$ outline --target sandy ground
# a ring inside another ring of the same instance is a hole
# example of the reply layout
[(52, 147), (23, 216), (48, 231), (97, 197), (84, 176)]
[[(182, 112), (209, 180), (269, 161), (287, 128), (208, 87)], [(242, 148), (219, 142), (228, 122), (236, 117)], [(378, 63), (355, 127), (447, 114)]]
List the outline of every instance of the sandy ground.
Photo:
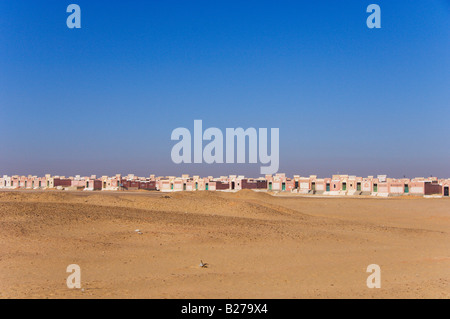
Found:
[[(204, 192), (168, 194), (156, 193), (72, 193), (50, 191), (46, 192), (0, 192), (0, 298), (450, 298), (450, 200), (415, 198), (339, 198), (283, 197), (249, 191), (234, 193)], [(82, 289), (68, 289), (66, 285), (66, 266), (77, 263), (81, 268)], [(381, 289), (369, 289), (366, 285), (368, 264), (378, 264), (381, 268)], [(209, 264), (208, 268), (199, 268), (200, 259)], [(135, 229), (140, 229), (143, 235), (136, 234)]]

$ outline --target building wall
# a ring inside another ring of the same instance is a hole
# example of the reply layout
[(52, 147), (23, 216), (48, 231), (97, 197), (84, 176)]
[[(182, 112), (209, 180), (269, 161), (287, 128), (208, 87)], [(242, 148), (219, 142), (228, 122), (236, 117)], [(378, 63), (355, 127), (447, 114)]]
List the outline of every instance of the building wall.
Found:
[(228, 190), (232, 187), (231, 186), (229, 182), (220, 181), (216, 181), (216, 189), (219, 190)]
[(363, 182), (362, 180), (361, 186), (361, 190), (364, 192), (372, 192), (373, 190), (373, 181), (371, 180), (364, 180)]
[(53, 183), (53, 187), (62, 186), (62, 187), (66, 187), (71, 186), (72, 182), (70, 179), (54, 179)]
[(389, 194), (389, 186), (387, 182), (380, 182), (382, 183), (378, 183), (378, 193), (381, 194)]
[(400, 195), (404, 194), (404, 183), (392, 182), (390, 183), (389, 184), (389, 194), (394, 195)]
[(436, 183), (426, 182), (424, 186), (424, 195), (439, 195), (443, 194), (443, 186)]
[(415, 182), (415, 181), (409, 183), (409, 191), (411, 195), (424, 195), (425, 193), (425, 185), (424, 181)]

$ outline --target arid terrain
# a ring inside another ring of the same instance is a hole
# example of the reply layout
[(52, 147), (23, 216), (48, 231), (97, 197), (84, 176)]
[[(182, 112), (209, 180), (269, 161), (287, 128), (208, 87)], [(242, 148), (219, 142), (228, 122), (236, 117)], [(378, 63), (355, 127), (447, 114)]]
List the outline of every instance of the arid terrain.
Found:
[[(326, 198), (291, 196), (277, 196), (249, 191), (235, 193), (203, 192), (166, 194), (157, 192), (108, 192), (0, 191), (0, 298), (450, 298), (450, 200), (417, 198)], [(66, 287), (67, 267), (70, 263), (81, 266), (81, 289), (70, 289)], [(381, 268), (381, 289), (368, 289), (366, 267), (377, 263)], [(199, 266), (201, 260), (209, 265), (206, 269)]]

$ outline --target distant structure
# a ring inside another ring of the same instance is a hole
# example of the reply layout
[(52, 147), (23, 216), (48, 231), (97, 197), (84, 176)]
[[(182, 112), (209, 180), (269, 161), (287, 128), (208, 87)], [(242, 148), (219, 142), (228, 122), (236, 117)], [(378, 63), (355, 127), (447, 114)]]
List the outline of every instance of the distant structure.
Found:
[(405, 178), (399, 179), (389, 178), (385, 175), (369, 176), (365, 178), (349, 175), (334, 175), (330, 178), (319, 178), (315, 175), (305, 177), (298, 175), (289, 178), (283, 173), (257, 178), (249, 178), (238, 175), (222, 176), (218, 178), (183, 175), (179, 177), (172, 176), (160, 177), (153, 175), (146, 177), (139, 177), (132, 174), (125, 176), (118, 174), (112, 177), (104, 176), (99, 178), (95, 175), (81, 177), (80, 175), (68, 177), (62, 176), (52, 176), (48, 173), (43, 177), (32, 176), (4, 175), (0, 180), (0, 189), (50, 189), (96, 191), (126, 191), (141, 190), (166, 192), (193, 191), (226, 191), (231, 192), (246, 189), (258, 191), (281, 192), (316, 195), (336, 195), (347, 196), (368, 195), (382, 197), (409, 195), (416, 196), (449, 197), (450, 178), (446, 179), (439, 179), (435, 177), (409, 179)]

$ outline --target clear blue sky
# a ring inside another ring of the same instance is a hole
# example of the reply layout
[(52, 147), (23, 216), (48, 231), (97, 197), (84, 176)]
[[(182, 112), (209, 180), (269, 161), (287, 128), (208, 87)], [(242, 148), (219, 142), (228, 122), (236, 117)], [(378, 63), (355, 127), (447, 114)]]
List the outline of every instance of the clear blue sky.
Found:
[[(337, 172), (366, 176), (386, 173), (394, 177), (435, 176), (450, 178), (450, 1), (230, 1), (20, 1), (0, 0), (0, 174), (94, 174), (135, 173), (141, 175), (178, 175), (182, 173), (209, 175), (241, 174), (259, 176), (259, 165), (174, 165), (170, 158), (172, 130), (178, 127), (193, 129), (193, 119), (202, 119), (204, 127), (255, 127), (280, 128), (280, 173), (327, 176)], [(81, 6), (82, 29), (68, 29), (66, 8), (72, 2)], [(366, 7), (372, 3), (380, 4), (382, 29), (368, 29)]]

